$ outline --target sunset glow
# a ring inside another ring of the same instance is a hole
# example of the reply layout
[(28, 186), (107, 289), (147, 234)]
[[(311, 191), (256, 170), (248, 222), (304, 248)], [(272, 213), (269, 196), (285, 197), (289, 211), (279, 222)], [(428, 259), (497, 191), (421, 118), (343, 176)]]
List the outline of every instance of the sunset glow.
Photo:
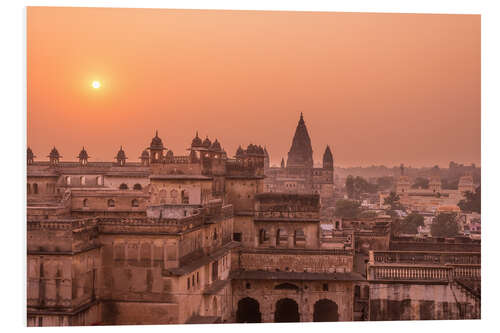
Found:
[[(38, 156), (45, 156), (55, 144), (63, 156), (76, 156), (83, 143), (94, 161), (112, 159), (120, 145), (126, 146), (131, 159), (135, 161), (151, 139), (151, 133), (158, 129), (167, 147), (177, 153), (183, 152), (198, 130), (203, 137), (217, 138), (231, 157), (240, 144), (266, 144), (272, 164), (278, 164), (286, 156), (298, 117), (302, 111), (311, 135), (315, 162), (319, 161), (325, 145), (331, 145), (336, 166), (384, 165), (445, 166), (451, 161), (480, 164), (481, 17), (477, 15), (281, 12), (201, 10), (27, 7), (27, 94), (28, 144)], [(56, 118), (58, 130), (48, 131)]]

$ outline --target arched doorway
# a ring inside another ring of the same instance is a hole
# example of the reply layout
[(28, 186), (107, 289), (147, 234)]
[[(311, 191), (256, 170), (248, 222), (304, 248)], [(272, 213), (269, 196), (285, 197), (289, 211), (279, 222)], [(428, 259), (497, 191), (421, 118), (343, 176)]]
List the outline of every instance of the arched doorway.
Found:
[(329, 322), (338, 321), (338, 305), (334, 302), (330, 300), (326, 299), (321, 299), (314, 304), (314, 308), (313, 321), (316, 322)]
[(238, 307), (236, 315), (236, 323), (261, 323), (261, 315), (258, 301), (252, 298), (247, 297), (242, 299), (238, 303)]
[(300, 317), (298, 309), (298, 304), (293, 300), (289, 298), (285, 298), (279, 300), (276, 304), (275, 318), (275, 322), (300, 322)]

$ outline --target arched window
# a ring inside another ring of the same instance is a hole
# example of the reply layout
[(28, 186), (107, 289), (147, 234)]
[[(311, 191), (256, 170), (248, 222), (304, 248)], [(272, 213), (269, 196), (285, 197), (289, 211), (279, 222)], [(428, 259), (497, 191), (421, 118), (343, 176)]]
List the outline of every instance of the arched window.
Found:
[(139, 207), (139, 203), (137, 199), (133, 199), (131, 203), (132, 207)]
[(27, 183), (27, 194), (31, 194), (31, 184), (29, 183)]
[(124, 183), (122, 183), (119, 187), (120, 190), (126, 190), (128, 189), (128, 185)]
[(108, 207), (115, 207), (115, 201), (113, 199), (109, 199), (108, 202)]
[(81, 176), (80, 179), (80, 185), (85, 185), (85, 176)]
[(33, 192), (34, 194), (38, 194), (38, 185), (39, 184), (35, 183), (33, 185)]
[(65, 177), (66, 183), (68, 185), (72, 184), (71, 183), (71, 178), (68, 176)]
[(133, 188), (135, 190), (142, 190), (142, 188), (141, 184), (138, 184), (138, 183), (134, 185)]
[(83, 207), (88, 207), (88, 200), (86, 197), (83, 201)]

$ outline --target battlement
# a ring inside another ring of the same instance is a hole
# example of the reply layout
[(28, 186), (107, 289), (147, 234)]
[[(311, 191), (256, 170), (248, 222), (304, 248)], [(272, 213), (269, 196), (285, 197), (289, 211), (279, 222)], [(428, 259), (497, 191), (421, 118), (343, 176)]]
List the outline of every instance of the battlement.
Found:
[(27, 220), (28, 253), (34, 254), (37, 253), (61, 253), (70, 254), (79, 252), (98, 247), (98, 240), (97, 242), (98, 232), (97, 225), (98, 221), (94, 218), (89, 218), (85, 219), (72, 219), (50, 220)]
[(246, 161), (239, 159), (238, 160), (234, 159), (228, 159), (225, 164), (226, 176), (230, 178), (235, 177), (264, 177), (264, 171), (263, 158), (261, 163), (253, 163), (250, 161)]

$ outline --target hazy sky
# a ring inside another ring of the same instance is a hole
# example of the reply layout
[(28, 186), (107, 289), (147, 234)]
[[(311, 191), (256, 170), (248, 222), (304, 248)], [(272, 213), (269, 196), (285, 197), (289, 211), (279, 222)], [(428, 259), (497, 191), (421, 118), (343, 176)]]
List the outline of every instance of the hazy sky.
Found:
[[(93, 161), (112, 160), (122, 144), (130, 160), (135, 160), (150, 142), (156, 128), (166, 146), (178, 155), (185, 154), (197, 129), (203, 137), (217, 138), (231, 157), (238, 145), (251, 143), (266, 145), (273, 163), (278, 163), (288, 152), (299, 116), (302, 111), (312, 140), (315, 161), (319, 161), (327, 144), (332, 147), (336, 165), (349, 166), (380, 164), (421, 166), (438, 164), (444, 167), (451, 160), (462, 163), (480, 163), (480, 15), (382, 14), (344, 13), (215, 11), (30, 7), (27, 12), (27, 52), (28, 142), (38, 159), (45, 159), (54, 144), (66, 160), (75, 160), (82, 146), (86, 147)], [(92, 89), (93, 80), (101, 81), (101, 89)]]

